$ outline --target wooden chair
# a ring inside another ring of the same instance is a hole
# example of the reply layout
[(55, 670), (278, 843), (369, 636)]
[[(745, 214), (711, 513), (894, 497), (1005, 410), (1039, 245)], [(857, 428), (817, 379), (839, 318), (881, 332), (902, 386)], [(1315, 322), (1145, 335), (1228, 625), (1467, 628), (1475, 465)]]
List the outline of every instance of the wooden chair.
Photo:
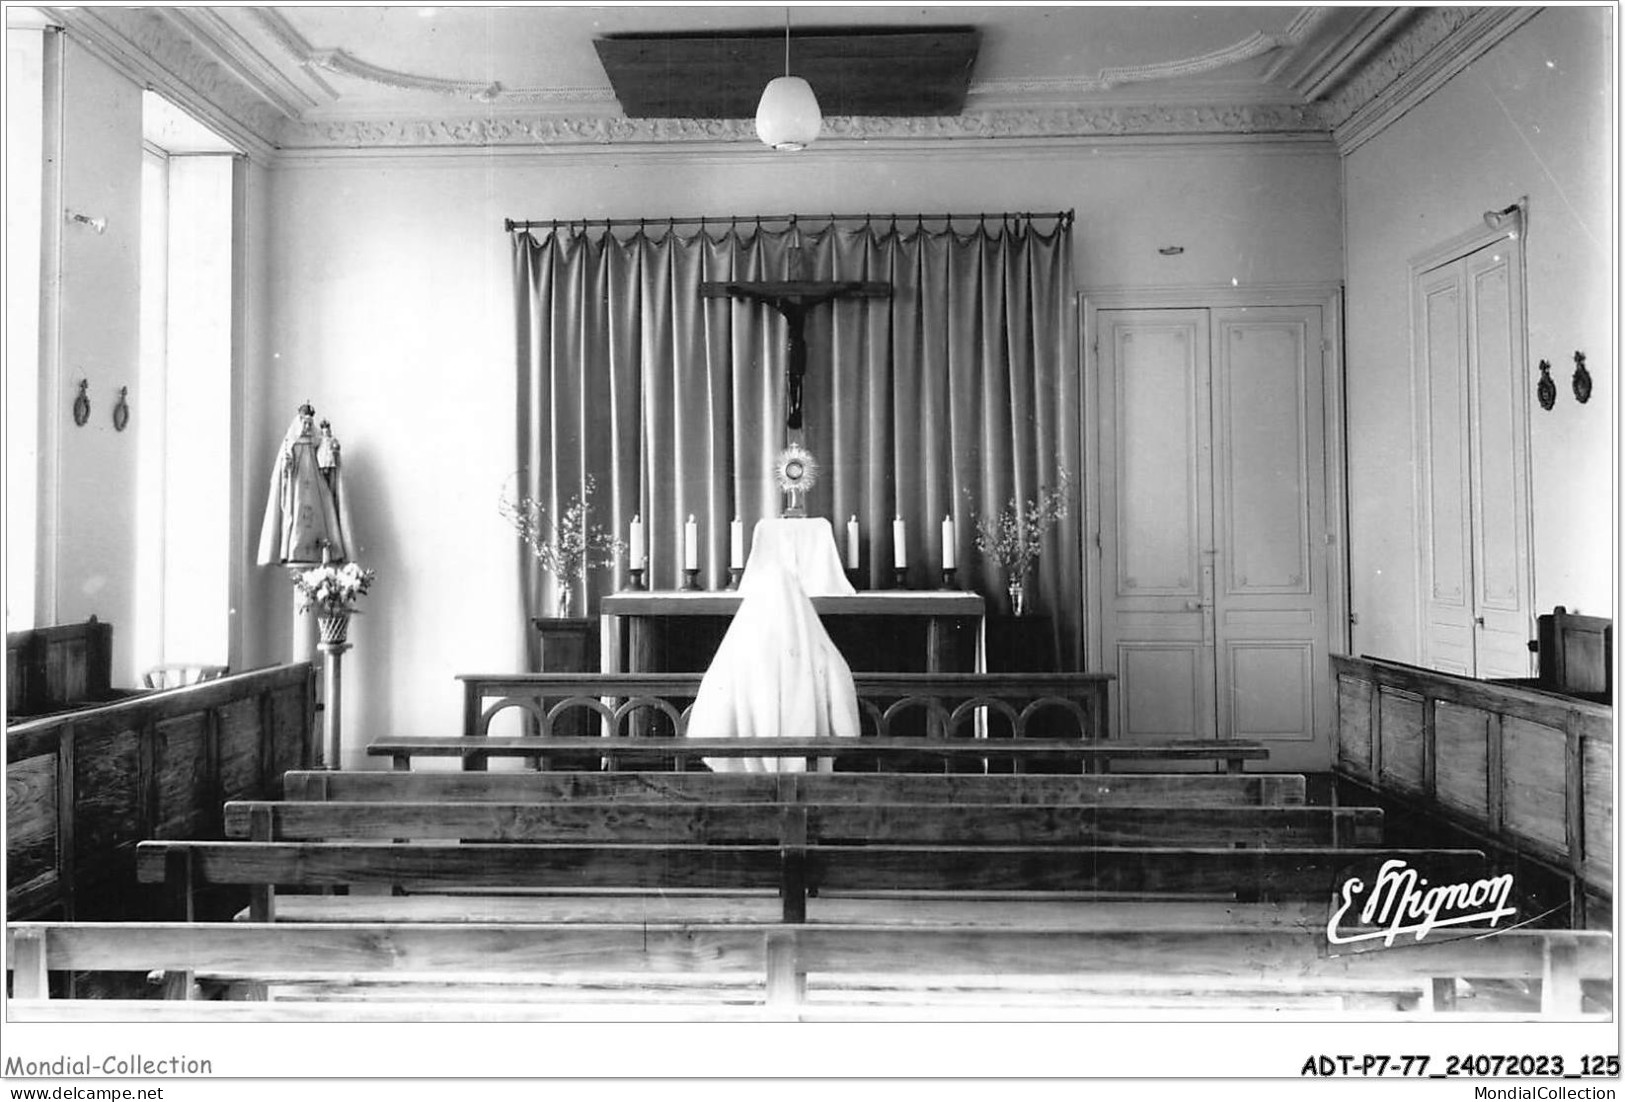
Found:
[(228, 672), (228, 666), (191, 663), (170, 663), (153, 666), (143, 673), (143, 683), (146, 688), (155, 690), (178, 688), (220, 678)]

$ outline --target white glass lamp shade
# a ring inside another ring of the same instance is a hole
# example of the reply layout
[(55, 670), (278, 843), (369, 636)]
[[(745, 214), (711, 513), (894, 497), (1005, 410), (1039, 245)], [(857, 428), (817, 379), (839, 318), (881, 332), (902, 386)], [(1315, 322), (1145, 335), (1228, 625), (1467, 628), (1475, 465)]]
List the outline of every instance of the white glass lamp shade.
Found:
[(817, 138), (821, 129), (821, 113), (815, 94), (807, 81), (801, 77), (784, 76), (773, 79), (764, 89), (756, 114), (756, 127), (759, 139), (775, 149), (792, 151), (803, 149)]

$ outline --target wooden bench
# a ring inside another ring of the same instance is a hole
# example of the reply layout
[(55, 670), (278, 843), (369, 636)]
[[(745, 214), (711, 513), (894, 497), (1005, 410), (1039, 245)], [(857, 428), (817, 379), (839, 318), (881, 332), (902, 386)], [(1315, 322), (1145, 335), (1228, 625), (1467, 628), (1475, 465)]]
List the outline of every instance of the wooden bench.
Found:
[(1382, 812), (1369, 807), (1213, 807), (1069, 806), (1021, 804), (967, 804), (942, 815), (942, 805), (906, 803), (649, 802), (564, 800), (547, 802), (323, 802), (235, 801), (225, 804), (226, 836), (259, 841), (387, 839), (400, 838), (492, 841), (665, 842), (696, 844), (733, 841), (867, 844), (1360, 846), (1381, 844)]
[[(1558, 1019), (1608, 1018), (1585, 1010), (1583, 985), (1612, 979), (1612, 937), (1606, 933), (1532, 930), (1439, 934), (1402, 950), (1327, 954), (1322, 932), (1311, 926), (1196, 928), (1130, 915), (1083, 929), (968, 929), (961, 927), (593, 924), (567, 927), (448, 924), (340, 924), (16, 923), (6, 927), (14, 981), (6, 1017), (12, 1021), (424, 1020), (589, 1018), (605, 1004), (622, 1016), (633, 998), (637, 1017), (852, 1019), (951, 1013), (957, 1006), (973, 1017), (1089, 1014), (1102, 1005), (1145, 1007), (1169, 1002), (1182, 1007), (1205, 994), (1278, 1006), (1295, 996), (1399, 995), (1386, 1009), (1453, 1010), (1458, 977), (1540, 985), (1540, 1014)], [(236, 976), (286, 987), (302, 979), (324, 984), (272, 1002), (49, 999), (49, 972), (93, 970)], [(337, 989), (355, 999), (368, 981), (392, 981), (417, 1001), (327, 1002)], [(534, 1001), (576, 989), (584, 970), (601, 977), (597, 1006), (580, 1001), (522, 1002), (524, 984)], [(1008, 991), (1025, 996), (1012, 1010)]]
[(285, 774), (283, 799), (357, 801), (490, 801), (620, 800), (832, 802), (987, 803), (1161, 806), (1297, 806), (1306, 803), (1306, 780), (1301, 774), (1235, 773), (1121, 773), (1104, 775), (792, 773), (770, 774), (683, 772), (402, 772), (310, 770)]
[(1369, 876), (1391, 858), (1427, 868), (1432, 882), (1471, 882), (1485, 876), (1486, 862), (1478, 851), (1415, 851), (1314, 847), (1248, 848), (990, 844), (797, 844), (796, 831), (806, 820), (792, 807), (781, 843), (557, 842), (494, 843), (374, 842), (148, 841), (137, 847), (137, 877), (144, 883), (167, 883), (177, 918), (192, 918), (197, 891), (208, 885), (251, 886), (251, 918), (262, 921), (275, 919), (275, 887), (311, 889), (354, 887), (421, 892), (500, 892), (534, 890), (652, 893), (750, 891), (778, 894), (783, 922), (805, 921), (809, 894), (959, 894), (1190, 896), (1248, 901), (1322, 900), (1357, 867)]
[(112, 644), (112, 625), (91, 616), (84, 622), (7, 632), (7, 723), (106, 703), (122, 695), (111, 688)]

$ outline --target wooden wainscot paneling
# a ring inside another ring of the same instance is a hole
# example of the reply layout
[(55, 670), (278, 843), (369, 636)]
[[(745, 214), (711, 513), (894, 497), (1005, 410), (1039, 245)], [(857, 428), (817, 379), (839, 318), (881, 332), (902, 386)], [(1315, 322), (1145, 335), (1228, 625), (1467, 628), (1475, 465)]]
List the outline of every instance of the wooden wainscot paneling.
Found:
[(1414, 794), (1425, 792), (1424, 778), (1426, 756), (1423, 699), (1415, 694), (1384, 686), (1378, 692), (1380, 764), (1379, 780)]
[(219, 820), (219, 801), (211, 783), (211, 739), (212, 715), (206, 710), (154, 723), (154, 775), (155, 802), (153, 837), (163, 839), (206, 837), (216, 828)]
[(1490, 716), (1481, 709), (1461, 707), (1444, 701), (1435, 706), (1435, 741), (1438, 759), (1450, 764), (1436, 773), (1436, 795), (1441, 804), (1480, 820), (1487, 820), (1489, 804), (1489, 771), (1487, 734)]
[(1615, 790), (1612, 733), (1593, 718), (1584, 725), (1585, 733), (1581, 752), (1584, 819), (1582, 829), (1584, 848), (1584, 873), (1587, 881), (1612, 884), (1613, 866), (1614, 819), (1613, 798)]
[(1502, 825), (1506, 832), (1529, 843), (1541, 855), (1561, 859), (1566, 850), (1566, 740), (1561, 729), (1510, 716), (1502, 720)]
[(32, 719), (12, 725), (7, 732), (7, 912), (13, 919), (43, 916), (125, 918), (135, 905), (134, 848), (140, 840), (220, 837), (222, 803), (229, 798), (270, 798), (280, 794), (280, 770), (308, 768), (314, 759), (315, 675), (308, 662), (240, 674), (179, 689), (136, 694), (101, 706)]
[(1353, 676), (1340, 675), (1336, 677), (1338, 724), (1338, 752), (1340, 762), (1353, 773), (1368, 779), (1374, 777), (1373, 742), (1375, 732), (1373, 722), (1374, 682)]
[(8, 855), (7, 876), (8, 899), (26, 900), (55, 892), (57, 885), (58, 800), (57, 759), (54, 753), (37, 755), (8, 765), (6, 780), (6, 814)]
[[(1339, 771), (1370, 784), (1372, 774), (1361, 748), (1376, 739), (1379, 743), (1378, 787), (1425, 805), (1453, 822), (1528, 856), (1554, 865), (1577, 883), (1576, 916), (1613, 892), (1613, 715), (1611, 706), (1582, 697), (1543, 692), (1524, 683), (1484, 681), (1374, 659), (1333, 656), (1333, 669), (1340, 686), (1339, 723), (1356, 729), (1338, 731)], [(1360, 679), (1376, 686), (1380, 702), (1373, 717), (1356, 704)]]

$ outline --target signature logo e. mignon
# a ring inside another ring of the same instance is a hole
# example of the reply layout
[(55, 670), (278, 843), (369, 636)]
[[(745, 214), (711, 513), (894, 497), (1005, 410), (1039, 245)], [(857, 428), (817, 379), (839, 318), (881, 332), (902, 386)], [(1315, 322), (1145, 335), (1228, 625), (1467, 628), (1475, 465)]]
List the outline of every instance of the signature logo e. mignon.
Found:
[[(1515, 917), (1516, 909), (1509, 904), (1514, 881), (1511, 873), (1474, 881), (1433, 885), (1403, 859), (1390, 859), (1382, 865), (1369, 889), (1359, 876), (1346, 879), (1338, 892), (1326, 930), (1330, 944), (1346, 944), (1380, 939), (1389, 947), (1403, 934), (1412, 934), (1419, 943), (1435, 928), (1477, 924), (1496, 926), (1501, 919)], [(1344, 932), (1345, 920), (1358, 906), (1358, 916), (1346, 924), (1360, 932)]]

